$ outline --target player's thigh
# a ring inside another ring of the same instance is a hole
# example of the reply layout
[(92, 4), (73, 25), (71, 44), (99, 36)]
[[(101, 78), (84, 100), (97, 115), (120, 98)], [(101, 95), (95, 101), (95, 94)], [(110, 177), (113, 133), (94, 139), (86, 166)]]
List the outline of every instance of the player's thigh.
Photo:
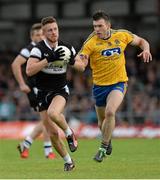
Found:
[(116, 90), (112, 90), (109, 94), (106, 101), (106, 111), (110, 111), (114, 113), (116, 112), (122, 102), (124, 98), (125, 93), (120, 92), (122, 91)]
[(63, 96), (59, 95), (55, 96), (52, 100), (50, 105), (49, 106), (48, 111), (54, 111), (58, 113), (62, 113), (64, 110), (66, 104), (66, 100)]
[(105, 107), (101, 107), (95, 106), (95, 108), (98, 120), (98, 125), (100, 128), (101, 130), (102, 123), (105, 117)]

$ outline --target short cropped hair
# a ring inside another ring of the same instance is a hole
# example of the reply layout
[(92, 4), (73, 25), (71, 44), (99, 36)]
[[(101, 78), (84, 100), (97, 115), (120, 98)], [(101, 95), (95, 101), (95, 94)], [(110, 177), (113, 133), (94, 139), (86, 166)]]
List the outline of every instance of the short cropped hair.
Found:
[(57, 23), (56, 19), (54, 17), (50, 16), (46, 17), (41, 20), (42, 27), (43, 26), (47, 24), (53, 23)]
[(36, 23), (32, 25), (30, 31), (30, 33), (32, 36), (35, 30), (40, 30), (42, 27), (41, 23)]
[(98, 11), (94, 13), (92, 17), (94, 18), (92, 19), (96, 21), (102, 19), (103, 19), (108, 22), (110, 22), (110, 18), (108, 14), (107, 14), (103, 11), (102, 10), (98, 10)]

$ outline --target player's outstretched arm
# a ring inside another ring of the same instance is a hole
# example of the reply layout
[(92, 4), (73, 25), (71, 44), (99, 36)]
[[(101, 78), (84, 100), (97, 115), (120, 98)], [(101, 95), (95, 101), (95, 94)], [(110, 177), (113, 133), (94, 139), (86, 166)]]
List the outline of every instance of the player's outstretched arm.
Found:
[(79, 71), (83, 72), (88, 64), (88, 57), (84, 55), (80, 55), (78, 54), (75, 58), (74, 68)]
[(142, 58), (145, 63), (150, 63), (148, 62), (152, 61), (152, 56), (150, 50), (150, 46), (147, 40), (144, 39), (136, 35), (135, 34), (132, 42), (131, 45), (137, 46), (141, 48), (142, 50), (142, 52), (136, 56), (138, 56), (138, 57)]

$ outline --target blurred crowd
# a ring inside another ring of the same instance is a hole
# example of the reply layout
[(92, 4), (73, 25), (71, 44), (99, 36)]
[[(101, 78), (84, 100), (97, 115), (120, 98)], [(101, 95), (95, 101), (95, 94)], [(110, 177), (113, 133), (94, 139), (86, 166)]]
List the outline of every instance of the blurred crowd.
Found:
[[(127, 123), (128, 124), (137, 124), (141, 125), (146, 124), (160, 125), (160, 60), (160, 46), (156, 45), (158, 46), (152, 48), (153, 61), (148, 64), (143, 63), (137, 56), (140, 51), (141, 50), (130, 47), (129, 46), (126, 52), (126, 65), (129, 78), (127, 94), (117, 114), (117, 124)], [(13, 76), (11, 69), (11, 64), (18, 52), (14, 52), (10, 50), (5, 50), (7, 51), (0, 52), (0, 121), (14, 121), (18, 120), (25, 121), (37, 121), (39, 118), (38, 114), (31, 109), (27, 98), (25, 94), (20, 91), (18, 85)], [(69, 67), (67, 77), (70, 90), (70, 96), (65, 112), (68, 121), (76, 120), (91, 124), (97, 124), (97, 119), (94, 107), (94, 100), (92, 97), (92, 85), (91, 72), (89, 67), (87, 67), (86, 71), (83, 73), (76, 72), (73, 68)]]

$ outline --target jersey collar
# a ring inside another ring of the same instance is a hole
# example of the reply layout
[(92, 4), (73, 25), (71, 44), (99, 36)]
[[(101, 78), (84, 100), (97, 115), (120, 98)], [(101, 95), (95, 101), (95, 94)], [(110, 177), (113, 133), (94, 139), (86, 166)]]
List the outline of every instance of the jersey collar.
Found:
[(108, 37), (107, 38), (103, 38), (103, 40), (108, 40), (111, 36), (111, 28), (109, 32), (110, 32), (110, 33)]
[[(44, 40), (43, 40), (45, 44), (48, 48), (52, 50), (53, 49), (48, 43), (45, 38)], [(55, 49), (58, 45), (58, 42), (57, 41)]]

